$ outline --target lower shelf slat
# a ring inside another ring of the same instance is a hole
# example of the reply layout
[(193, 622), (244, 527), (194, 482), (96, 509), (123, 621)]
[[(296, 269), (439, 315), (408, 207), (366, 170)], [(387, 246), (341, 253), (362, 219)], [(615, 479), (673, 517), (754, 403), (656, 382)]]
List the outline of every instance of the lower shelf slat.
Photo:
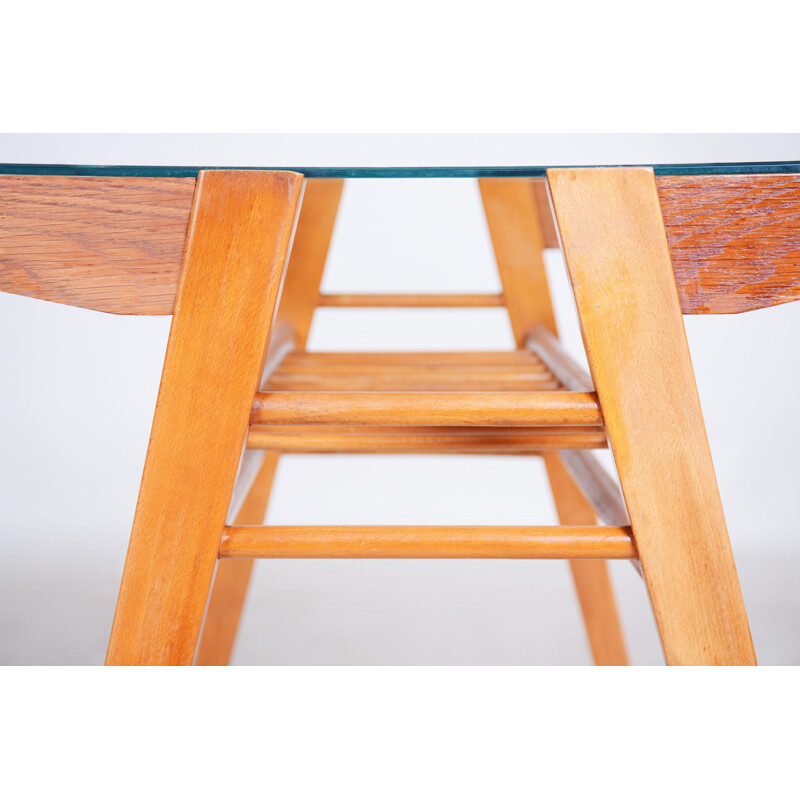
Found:
[(467, 558), (629, 559), (637, 558), (629, 527), (509, 526), (490, 527), (484, 526), (250, 526), (225, 528), (219, 554), (220, 558)]

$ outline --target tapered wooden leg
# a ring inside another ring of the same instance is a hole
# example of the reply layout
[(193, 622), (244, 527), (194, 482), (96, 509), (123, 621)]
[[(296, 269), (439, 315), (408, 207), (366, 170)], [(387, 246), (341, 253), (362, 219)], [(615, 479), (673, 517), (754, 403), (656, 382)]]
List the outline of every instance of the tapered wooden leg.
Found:
[(695, 382), (653, 172), (650, 168), (550, 169), (548, 178), (589, 362), (630, 518), (633, 533), (668, 664), (755, 664), (755, 655), (715, 477)]
[[(223, 666), (228, 664), (232, 650), (253, 566), (253, 559), (227, 559), (219, 561), (215, 575), (213, 589), (209, 601), (195, 663), (200, 666)], [(279, 456), (278, 452), (267, 452), (249, 493), (234, 521), (234, 525), (263, 525)]]
[[(549, 207), (543, 208), (542, 184), (519, 179), (481, 179), (479, 185), (503, 289), (503, 294), (517, 346), (524, 348), (528, 334), (535, 325), (542, 325), (557, 336), (557, 330), (543, 256), (544, 246), (557, 246), (557, 236), (553, 228)], [(575, 561), (570, 565), (594, 659), (597, 664), (627, 664), (627, 657), (607, 568), (603, 561)], [(552, 492), (562, 524), (596, 524), (595, 513), (554, 453), (545, 458)]]
[[(277, 323), (279, 329), (289, 328), (296, 348), (304, 351), (315, 309), (319, 301), (319, 291), (342, 192), (344, 181), (332, 179), (310, 179), (306, 183), (278, 310)], [(195, 663), (199, 665), (226, 665), (230, 658), (253, 566), (252, 559), (220, 560), (217, 568)], [(235, 521), (237, 525), (263, 524), (278, 458), (278, 453), (267, 453), (261, 468)]]
[[(628, 658), (606, 562), (598, 560), (572, 560), (570, 567), (578, 596), (594, 661), (598, 666), (628, 665)], [(592, 507), (573, 480), (557, 453), (551, 452), (543, 455), (560, 523), (564, 525), (596, 525), (596, 516)]]
[(183, 264), (147, 456), (107, 656), (107, 664), (187, 664), (192, 662), (246, 433), (254, 394), (257, 390), (303, 182), (302, 175), (286, 172), (232, 171), (204, 171), (198, 178)]

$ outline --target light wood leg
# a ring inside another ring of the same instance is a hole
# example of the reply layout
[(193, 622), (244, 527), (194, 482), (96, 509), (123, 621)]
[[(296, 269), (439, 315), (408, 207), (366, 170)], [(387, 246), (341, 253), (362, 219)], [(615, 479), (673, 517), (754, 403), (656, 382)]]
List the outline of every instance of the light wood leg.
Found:
[[(518, 179), (481, 179), (479, 185), (507, 308), (517, 346), (524, 347), (528, 334), (535, 325), (542, 325), (556, 336), (557, 330), (543, 256), (545, 245), (558, 245), (549, 208), (545, 208), (541, 184)], [(578, 561), (570, 563), (572, 573), (593, 655), (597, 664), (627, 664), (627, 657), (607, 568), (603, 561)], [(596, 524), (592, 508), (554, 453), (545, 458), (552, 492), (562, 524)]]
[[(332, 179), (310, 179), (306, 183), (278, 310), (277, 326), (289, 326), (296, 348), (304, 351), (315, 309), (319, 301), (319, 291), (342, 192), (344, 181)], [(253, 559), (220, 560), (217, 568), (195, 663), (199, 665), (227, 665), (231, 654), (253, 566)], [(237, 525), (263, 524), (278, 457), (278, 453), (267, 453), (259, 473), (235, 521)]]
[[(607, 565), (602, 560), (572, 560), (570, 566), (595, 664), (600, 666), (627, 665), (628, 659)], [(557, 453), (551, 452), (543, 455), (560, 523), (564, 525), (597, 525), (596, 516), (592, 507), (573, 480)]]
[(192, 663), (255, 394), (257, 390), (303, 182), (302, 175), (287, 172), (231, 171), (204, 171), (198, 178), (183, 264), (147, 456), (107, 656), (107, 664), (188, 664)]
[[(200, 666), (223, 666), (229, 663), (253, 566), (253, 559), (225, 559), (218, 562), (195, 663)], [(279, 456), (278, 452), (267, 452), (249, 493), (234, 521), (234, 525), (263, 525)]]
[(755, 655), (726, 527), (698, 397), (652, 168), (550, 169), (548, 178), (591, 371), (618, 471), (644, 575), (668, 664), (755, 664)]

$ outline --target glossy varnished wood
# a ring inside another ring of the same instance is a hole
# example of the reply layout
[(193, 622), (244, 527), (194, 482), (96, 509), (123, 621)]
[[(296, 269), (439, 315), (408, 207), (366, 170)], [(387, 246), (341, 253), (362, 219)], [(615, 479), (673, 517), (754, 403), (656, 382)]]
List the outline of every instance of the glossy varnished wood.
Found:
[[(305, 185), (279, 306), (271, 354), (263, 374), (261, 388), (265, 387), (271, 376), (288, 357), (282, 348), (275, 347), (277, 336), (284, 335), (298, 353), (304, 350), (319, 295), (319, 289), (343, 188), (343, 180), (308, 180)], [(252, 559), (235, 559), (218, 562), (198, 651), (197, 664), (224, 665), (229, 661), (252, 571)], [(281, 448), (270, 447), (264, 455), (264, 460), (244, 502), (242, 513), (251, 508), (254, 518), (238, 518), (236, 524), (259, 524), (263, 521)], [(250, 450), (244, 458), (257, 455)]]
[[(210, 172), (200, 175), (156, 409), (107, 658), (108, 664), (191, 664), (247, 429), (252, 399), (259, 382), (303, 180), (294, 173)], [(198, 403), (205, 409), (201, 416), (191, 410)]]
[(800, 175), (708, 175), (708, 176), (657, 177), (658, 193), (682, 310), (686, 314), (737, 313), (800, 299)]
[(195, 185), (195, 178), (139, 178), (28, 176), (0, 175), (0, 291), (119, 314), (172, 314)]
[[(254, 399), (251, 424), (286, 424), (443, 425), (481, 426), (580, 425), (599, 425), (602, 421), (594, 393), (551, 392), (278, 392), (258, 393)], [(203, 408), (196, 408), (201, 418)]]
[(646, 168), (552, 170), (549, 183), (590, 367), (619, 474), (642, 567), (668, 664), (753, 664), (755, 657), (705, 432), (653, 172)]
[[(96, 177), (53, 175), (0, 175), (0, 291), (114, 313), (137, 314), (168, 314), (172, 311), (195, 180), (191, 177)], [(736, 313), (799, 299), (800, 288), (797, 266), (800, 249), (800, 176), (795, 174), (659, 175), (657, 183), (683, 313)], [(520, 209), (526, 202), (535, 209), (541, 246), (558, 247), (542, 180), (495, 178), (481, 180), (482, 187), (509, 184), (519, 193)], [(327, 192), (338, 192), (342, 183), (339, 179), (313, 179)], [(531, 248), (528, 240), (518, 252)], [(495, 215), (502, 225), (503, 214)]]
[(230, 527), (225, 530), (219, 553), (221, 558), (548, 558), (556, 559), (573, 558), (634, 558), (635, 550), (628, 529), (616, 527), (582, 526), (500, 526), (268, 526), (264, 527)]
[(603, 428), (562, 427), (522, 428), (497, 427), (493, 428), (462, 428), (430, 426), (366, 426), (291, 425), (287, 426), (260, 426), (251, 428), (247, 441), (247, 447), (298, 453), (451, 453), (488, 454), (537, 454), (543, 450), (579, 449), (584, 448), (599, 449), (607, 447)]

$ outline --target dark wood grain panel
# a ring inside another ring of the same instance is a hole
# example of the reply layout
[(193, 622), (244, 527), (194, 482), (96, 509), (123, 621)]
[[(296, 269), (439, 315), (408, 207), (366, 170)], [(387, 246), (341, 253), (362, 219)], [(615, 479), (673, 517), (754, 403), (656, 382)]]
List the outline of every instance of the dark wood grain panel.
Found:
[(126, 314), (172, 314), (195, 185), (195, 178), (172, 178), (41, 176), (1, 175), (0, 180), (0, 291), (107, 312)]
[[(195, 182), (195, 178), (0, 175), (0, 291), (103, 311), (126, 314), (168, 314), (172, 312)], [(800, 299), (800, 174), (658, 176), (657, 185), (683, 313), (735, 313)], [(556, 244), (555, 231), (547, 228), (545, 246)], [(532, 181), (534, 193), (541, 194), (542, 182)]]
[(715, 176), (657, 176), (657, 187), (682, 309), (684, 314), (736, 313), (762, 308), (800, 299), (800, 175), (719, 175)]

